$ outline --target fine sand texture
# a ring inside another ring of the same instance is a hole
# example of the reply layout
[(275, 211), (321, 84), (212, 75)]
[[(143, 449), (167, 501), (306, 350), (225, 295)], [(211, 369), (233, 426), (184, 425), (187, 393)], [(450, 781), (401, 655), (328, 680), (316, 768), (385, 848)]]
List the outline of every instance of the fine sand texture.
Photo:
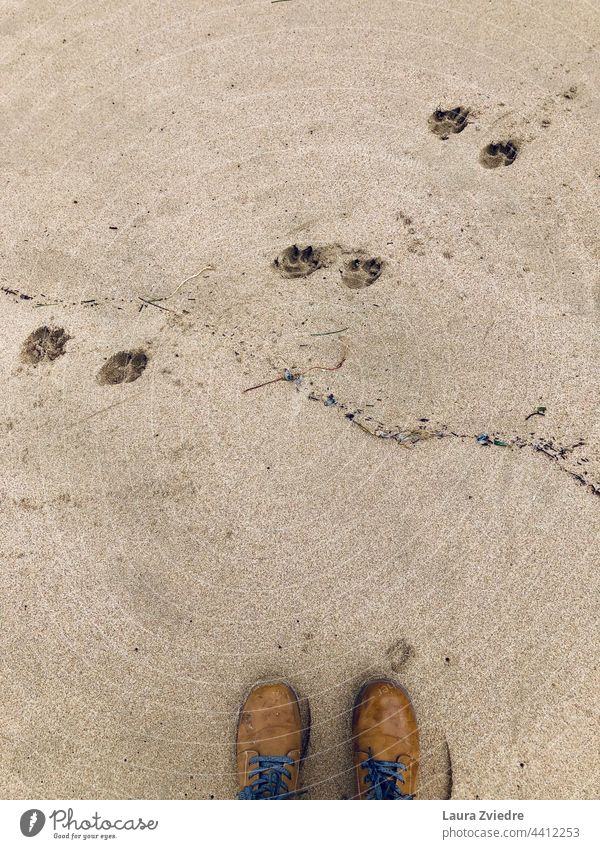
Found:
[(599, 645), (600, 595), (599, 148), (600, 14), (585, 0), (405, 2), (401, 0), (299, 0), (224, 2), (18, 0), (5, 5), (0, 23), (2, 114), (0, 236), (0, 418), (1, 686), (0, 794), (10, 798), (231, 798), (237, 792), (233, 746), (239, 701), (254, 681), (284, 676), (311, 702), (313, 732), (304, 774), (308, 798), (351, 798), (350, 712), (355, 691), (369, 675), (393, 676), (410, 690), (422, 731), (422, 798), (590, 798), (600, 796)]

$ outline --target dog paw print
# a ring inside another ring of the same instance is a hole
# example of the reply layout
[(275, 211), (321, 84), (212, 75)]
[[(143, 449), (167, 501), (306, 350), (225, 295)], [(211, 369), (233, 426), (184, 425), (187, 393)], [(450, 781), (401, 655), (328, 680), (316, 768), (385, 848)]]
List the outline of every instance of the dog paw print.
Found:
[(462, 132), (467, 125), (468, 121), (469, 110), (460, 106), (448, 110), (444, 110), (438, 107), (432, 114), (429, 119), (429, 125), (432, 132), (444, 139), (448, 139), (451, 134), (456, 134)]
[(148, 357), (142, 350), (135, 351), (122, 351), (111, 356), (98, 372), (97, 379), (100, 384), (107, 385), (114, 385), (133, 382), (139, 378), (146, 367), (148, 362)]
[(42, 326), (30, 334), (24, 341), (21, 352), (21, 357), (24, 362), (35, 366), (44, 361), (53, 361), (65, 353), (65, 348), (67, 341), (71, 338), (63, 328), (54, 328), (46, 326)]
[(301, 248), (296, 245), (291, 245), (280, 253), (273, 263), (274, 267), (279, 271), (282, 276), (290, 278), (306, 277), (321, 267), (321, 259), (319, 250), (309, 246)]
[(487, 168), (496, 168), (502, 166), (512, 165), (518, 154), (518, 148), (515, 142), (510, 141), (504, 142), (493, 142), (487, 145), (482, 151), (480, 157), (480, 161), (483, 166)]
[(347, 262), (341, 271), (341, 278), (344, 285), (351, 289), (361, 289), (372, 285), (380, 277), (383, 267), (383, 261), (377, 258), (365, 258), (355, 257)]

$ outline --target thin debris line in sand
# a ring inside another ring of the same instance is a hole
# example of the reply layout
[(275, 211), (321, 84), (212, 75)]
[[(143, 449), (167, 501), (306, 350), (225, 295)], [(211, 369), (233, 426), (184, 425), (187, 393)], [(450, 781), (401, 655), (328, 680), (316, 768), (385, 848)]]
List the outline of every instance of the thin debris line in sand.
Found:
[(76, 421), (66, 424), (65, 428), (68, 429), (78, 426), (97, 416), (110, 411), (115, 408), (125, 405), (142, 396), (143, 392), (139, 392), (126, 398), (121, 399), (109, 405), (98, 409)]
[[(153, 306), (176, 315), (180, 315), (177, 311), (164, 306), (160, 303), (168, 300), (180, 291), (183, 286), (190, 281), (195, 279), (207, 271), (214, 271), (214, 267), (208, 264), (187, 277), (178, 284), (172, 292), (165, 296), (161, 296), (145, 298), (139, 297), (139, 300), (143, 302), (139, 309), (140, 313), (146, 306)], [(188, 311), (184, 310), (185, 314)]]
[[(564, 462), (576, 449), (586, 444), (581, 439), (568, 446), (556, 445), (552, 439), (543, 438), (535, 439), (527, 439), (521, 436), (498, 437), (490, 436), (486, 433), (474, 434), (459, 433), (445, 426), (435, 429), (429, 429), (424, 422), (413, 428), (388, 427), (367, 417), (361, 421), (356, 417), (361, 413), (344, 413), (346, 418), (365, 432), (375, 438), (394, 441), (407, 449), (419, 442), (434, 439), (454, 438), (463, 441), (473, 441), (482, 446), (502, 447), (511, 450), (529, 449), (554, 461), (560, 470), (571, 477), (593, 495), (600, 497), (600, 482), (591, 482), (584, 471), (577, 471)], [(309, 400), (319, 401), (327, 406), (335, 406), (344, 410), (345, 406), (329, 395), (319, 395), (308, 393)]]
[(430, 427), (430, 418), (421, 418), (414, 427), (403, 428), (396, 426), (389, 426), (365, 414), (362, 409), (355, 408), (337, 399), (333, 393), (317, 393), (303, 386), (305, 375), (314, 370), (334, 371), (340, 368), (346, 360), (346, 350), (339, 363), (334, 367), (314, 366), (298, 374), (286, 368), (281, 376), (247, 388), (244, 393), (278, 382), (294, 383), (298, 392), (304, 390), (307, 398), (320, 403), (327, 407), (333, 407), (341, 411), (346, 419), (367, 434), (378, 439), (392, 441), (408, 449), (420, 442), (436, 439), (444, 439), (451, 438), (463, 441), (475, 442), (482, 447), (501, 447), (514, 452), (525, 448), (542, 455), (553, 461), (561, 471), (573, 479), (593, 495), (600, 497), (600, 482), (591, 482), (583, 468), (581, 461), (577, 460), (577, 469), (572, 468), (565, 462), (577, 448), (583, 447), (586, 443), (581, 438), (570, 446), (557, 445), (553, 439), (547, 438), (528, 439), (522, 436), (503, 436), (485, 433), (473, 434), (456, 432), (445, 425), (436, 428)]
[[(93, 307), (100, 306), (108, 302), (114, 304), (118, 303), (125, 304), (131, 304), (142, 301), (139, 311), (143, 310), (146, 306), (154, 306), (165, 311), (179, 315), (176, 311), (164, 306), (160, 306), (159, 302), (167, 301), (171, 298), (188, 282), (198, 277), (205, 272), (215, 270), (214, 265), (208, 264), (184, 279), (168, 294), (164, 296), (150, 297), (145, 298), (140, 296), (131, 299), (107, 296), (102, 298), (95, 297), (74, 301), (66, 301), (62, 300), (54, 301), (47, 300), (49, 296), (43, 293), (32, 295), (15, 288), (6, 286), (0, 286), (0, 292), (24, 302), (33, 301), (37, 299), (47, 299), (40, 302), (39, 300), (30, 305), (35, 308), (55, 306), (66, 307), (80, 306)], [(123, 309), (120, 305), (116, 309)]]

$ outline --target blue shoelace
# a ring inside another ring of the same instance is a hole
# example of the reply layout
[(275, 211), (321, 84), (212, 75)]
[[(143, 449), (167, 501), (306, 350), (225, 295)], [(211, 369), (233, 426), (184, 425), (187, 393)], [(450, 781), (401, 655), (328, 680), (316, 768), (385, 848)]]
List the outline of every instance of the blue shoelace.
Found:
[(405, 783), (403, 772), (407, 769), (406, 765), (398, 761), (375, 760), (369, 751), (369, 757), (361, 763), (361, 768), (368, 770), (362, 781), (369, 786), (366, 799), (371, 800), (395, 800), (400, 799), (411, 800), (415, 796), (408, 794), (403, 794), (399, 788), (397, 782)]
[(289, 791), (286, 779), (291, 781), (291, 773), (286, 767), (294, 764), (294, 760), (286, 756), (255, 756), (249, 760), (249, 764), (256, 767), (247, 774), (249, 779), (257, 777), (256, 781), (246, 786), (239, 795), (239, 799), (246, 800), (277, 799), (288, 799), (297, 794)]

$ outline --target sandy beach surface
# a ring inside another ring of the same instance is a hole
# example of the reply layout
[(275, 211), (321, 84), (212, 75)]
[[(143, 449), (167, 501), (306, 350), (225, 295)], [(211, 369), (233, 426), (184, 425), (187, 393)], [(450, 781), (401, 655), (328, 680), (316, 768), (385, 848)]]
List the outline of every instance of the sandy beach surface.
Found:
[(19, 1), (5, 4), (0, 25), (2, 100), (0, 242), (0, 412), (1, 696), (0, 794), (9, 798), (231, 798), (237, 789), (232, 747), (240, 698), (256, 680), (284, 676), (311, 702), (313, 727), (304, 776), (309, 798), (348, 798), (352, 793), (349, 712), (359, 683), (377, 673), (398, 678), (412, 694), (422, 734), (421, 798), (593, 798), (599, 796), (600, 410), (598, 355), (598, 262), (600, 15), (584, 0), (521, 3), (285, 0), (240, 2)]

